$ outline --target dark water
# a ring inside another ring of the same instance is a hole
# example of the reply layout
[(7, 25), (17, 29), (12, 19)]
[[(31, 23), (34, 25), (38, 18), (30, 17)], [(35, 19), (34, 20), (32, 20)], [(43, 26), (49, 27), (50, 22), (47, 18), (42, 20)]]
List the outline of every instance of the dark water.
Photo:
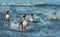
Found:
[[(22, 6), (24, 7), (20, 6), (0, 6), (0, 37), (60, 37), (60, 20), (59, 22), (60, 18), (60, 7), (58, 6), (43, 6), (45, 7), (37, 6)], [(22, 18), (23, 13), (27, 13), (27, 17), (26, 20), (27, 20), (30, 14), (33, 13), (34, 14), (34, 18), (38, 20), (38, 22), (36, 23), (29, 22), (28, 24), (29, 26), (27, 27), (31, 27), (24, 31), (14, 30), (18, 28), (16, 27), (18, 27), (20, 22), (22, 21), (21, 16)], [(10, 10), (9, 14), (11, 17), (12, 18), (14, 19), (8, 22), (4, 21), (5, 14), (7, 10)], [(56, 21), (49, 20), (51, 19), (52, 12), (53, 12), (56, 11), (58, 20)], [(12, 28), (12, 30), (8, 30), (11, 29)]]

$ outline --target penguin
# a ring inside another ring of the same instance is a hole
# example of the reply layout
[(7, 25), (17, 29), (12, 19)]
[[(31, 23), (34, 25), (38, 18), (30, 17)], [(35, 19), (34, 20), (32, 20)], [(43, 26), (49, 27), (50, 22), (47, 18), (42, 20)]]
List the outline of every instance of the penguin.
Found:
[(52, 14), (52, 19), (55, 20), (57, 19), (56, 14), (56, 12), (55, 12), (53, 13)]
[(7, 13), (9, 12), (8, 10), (5, 16), (5, 21), (10, 21), (10, 15)]
[(22, 22), (20, 23), (20, 27), (21, 29), (25, 29), (28, 25), (28, 24), (25, 18), (26, 18), (26, 14), (24, 14), (22, 18)]

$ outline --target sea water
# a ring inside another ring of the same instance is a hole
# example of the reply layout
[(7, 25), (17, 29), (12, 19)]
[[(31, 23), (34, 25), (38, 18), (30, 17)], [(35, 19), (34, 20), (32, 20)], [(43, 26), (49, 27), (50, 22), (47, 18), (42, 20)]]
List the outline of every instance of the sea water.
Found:
[[(59, 0), (50, 0), (50, 2), (52, 2), (51, 4), (54, 4), (50, 6), (48, 4), (47, 6), (0, 6), (0, 37), (60, 37), (60, 6), (58, 2), (59, 2)], [(34, 14), (34, 17), (35, 19), (40, 20), (37, 23), (28, 22), (28, 27), (27, 30), (24, 31), (17, 30), (19, 26), (19, 24), (22, 21), (22, 16), (24, 13), (27, 13), (27, 17), (26, 17), (26, 20), (28, 20), (29, 16), (32, 13)], [(11, 10), (9, 11), (9, 14), (11, 16), (11, 18), (13, 18), (13, 20), (9, 21), (8, 23), (7, 21), (4, 21), (5, 14), (7, 10)], [(58, 19), (58, 21), (52, 21), (50, 20), (53, 12), (56, 12), (58, 14), (56, 15)], [(32, 3), (38, 3), (38, 1), (40, 1), (41, 2), (40, 0), (35, 1), (37, 0), (29, 1), (28, 0), (26, 1), (25, 0), (23, 1), (24, 0), (20, 1), (21, 3), (24, 3), (24, 1), (25, 1), (26, 4), (28, 2), (28, 3), (31, 3), (32, 2)], [(49, 3), (49, 1), (48, 0), (46, 0), (42, 2), (46, 2)], [(55, 6), (55, 4), (58, 4)], [(8, 0), (5, 0), (8, 1)], [(4, 3), (2, 2), (2, 3)], [(2, 0), (1, 0), (2, 1)], [(11, 2), (11, 1), (10, 1)], [(54, 2), (53, 1), (54, 1)], [(9, 3), (9, 2), (8, 2)], [(18, 3), (18, 2), (17, 2)], [(29, 28), (30, 27), (30, 28)]]

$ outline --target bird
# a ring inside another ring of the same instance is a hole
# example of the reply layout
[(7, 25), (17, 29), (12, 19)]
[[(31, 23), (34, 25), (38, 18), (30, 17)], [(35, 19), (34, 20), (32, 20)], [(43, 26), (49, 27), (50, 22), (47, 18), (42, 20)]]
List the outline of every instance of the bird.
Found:
[(31, 14), (29, 20), (31, 22), (33, 22), (34, 21), (33, 14)]
[(55, 20), (57, 19), (56, 14), (56, 12), (55, 12), (53, 13), (52, 14), (52, 19)]
[(7, 13), (9, 13), (9, 9), (6, 13), (5, 17), (5, 21), (10, 21), (10, 15)]
[(28, 25), (28, 24), (25, 18), (26, 18), (26, 14), (24, 14), (22, 18), (22, 21), (19, 25), (21, 29), (25, 29)]

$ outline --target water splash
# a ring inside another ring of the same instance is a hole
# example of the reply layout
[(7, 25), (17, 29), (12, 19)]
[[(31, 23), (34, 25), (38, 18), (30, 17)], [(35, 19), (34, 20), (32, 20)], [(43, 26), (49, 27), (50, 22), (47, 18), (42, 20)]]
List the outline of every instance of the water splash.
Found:
[(10, 28), (13, 29), (17, 30), (19, 26), (19, 24), (17, 23), (15, 23), (11, 21), (11, 23)]

